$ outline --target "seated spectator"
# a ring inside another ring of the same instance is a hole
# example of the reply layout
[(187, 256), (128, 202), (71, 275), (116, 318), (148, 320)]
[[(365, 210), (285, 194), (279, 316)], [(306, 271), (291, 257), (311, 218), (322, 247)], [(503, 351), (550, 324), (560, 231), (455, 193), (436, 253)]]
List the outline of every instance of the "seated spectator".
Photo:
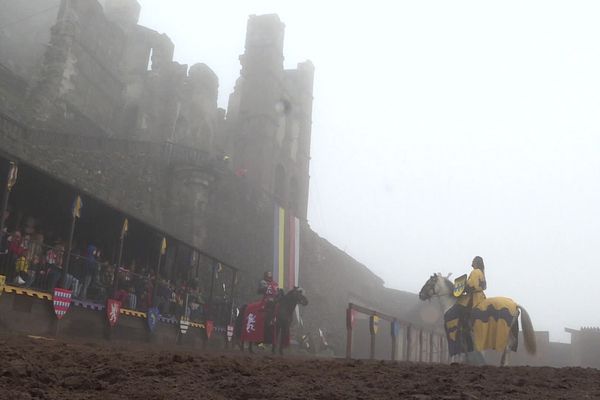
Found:
[(16, 272), (16, 263), (18, 258), (25, 255), (27, 250), (23, 243), (21, 232), (17, 229), (13, 234), (8, 237), (8, 255), (9, 269), (7, 274), (7, 278), (10, 282), (15, 278)]
[(97, 248), (93, 245), (88, 245), (86, 255), (83, 264), (83, 282), (81, 296), (83, 300), (87, 299), (87, 295), (88, 289), (92, 283), (93, 279), (97, 274), (99, 268), (98, 263), (96, 258), (97, 252)]
[(173, 315), (170, 308), (172, 298), (174, 294), (167, 282), (163, 280), (159, 280), (158, 284), (156, 304), (159, 309), (160, 314), (167, 316)]
[(64, 248), (60, 242), (56, 242), (54, 248), (49, 248), (46, 253), (46, 282), (46, 288), (49, 292), (53, 292), (62, 274), (62, 267), (60, 266), (62, 263), (62, 255)]
[(40, 232), (33, 234), (28, 250), (27, 258), (31, 262), (33, 261), (34, 257), (38, 256), (38, 260), (43, 258), (43, 248), (44, 236)]
[(40, 275), (44, 268), (44, 264), (43, 259), (36, 255), (34, 256), (30, 266), (29, 267), (29, 278), (24, 286), (28, 287), (38, 287), (40, 279)]
[(123, 289), (118, 290), (113, 297), (113, 299), (118, 301), (122, 304), (120, 305), (124, 308), (127, 308), (128, 301), (129, 297), (129, 295), (128, 291), (123, 288)]
[[(63, 269), (62, 265), (64, 252), (64, 246), (60, 242), (55, 248), (51, 248), (46, 254), (46, 259), (48, 264), (47, 281), (47, 290), (52, 293), (55, 288), (59, 284), (63, 274)], [(63, 288), (72, 291), (73, 293), (77, 293), (79, 286), (79, 280), (71, 274), (67, 273), (64, 280)]]
[(199, 322), (203, 319), (204, 313), (204, 300), (200, 291), (197, 286), (192, 288), (189, 294), (188, 301), (188, 305), (190, 313), (190, 319), (195, 322)]
[(101, 303), (105, 302), (109, 295), (113, 290), (114, 271), (114, 267), (109, 264), (109, 263), (105, 261), (100, 264), (96, 277), (93, 281), (91, 289), (93, 296), (90, 293), (90, 297), (96, 301)]
[(29, 269), (29, 263), (26, 257), (24, 255), (17, 258), (15, 265), (15, 274), (14, 283), (18, 286), (25, 286), (28, 281), (30, 276)]

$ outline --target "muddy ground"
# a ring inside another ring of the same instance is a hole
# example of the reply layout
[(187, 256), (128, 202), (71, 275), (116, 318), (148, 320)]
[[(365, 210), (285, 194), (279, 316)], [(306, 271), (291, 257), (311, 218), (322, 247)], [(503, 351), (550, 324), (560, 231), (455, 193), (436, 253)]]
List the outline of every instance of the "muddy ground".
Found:
[(425, 364), (288, 358), (252, 357), (229, 353), (220, 354), (185, 351), (174, 348), (158, 349), (143, 344), (132, 347), (87, 343), (72, 343), (13, 336), (0, 338), (0, 399), (126, 399), (130, 400), (175, 399), (418, 399), (573, 399), (600, 398), (600, 370), (576, 368), (474, 367)]

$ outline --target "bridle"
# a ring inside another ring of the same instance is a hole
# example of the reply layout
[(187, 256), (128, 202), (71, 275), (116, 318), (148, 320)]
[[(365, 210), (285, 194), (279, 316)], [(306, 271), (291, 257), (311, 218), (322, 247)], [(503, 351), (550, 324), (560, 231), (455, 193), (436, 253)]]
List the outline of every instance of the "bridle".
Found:
[(422, 292), (424, 291), (423, 290), (427, 288), (427, 298), (423, 299), (424, 300), (430, 300), (433, 298), (438, 298), (448, 295), (448, 293), (438, 293), (436, 289), (437, 284), (437, 280), (438, 280), (442, 277), (439, 275), (432, 275), (425, 285), (421, 291)]

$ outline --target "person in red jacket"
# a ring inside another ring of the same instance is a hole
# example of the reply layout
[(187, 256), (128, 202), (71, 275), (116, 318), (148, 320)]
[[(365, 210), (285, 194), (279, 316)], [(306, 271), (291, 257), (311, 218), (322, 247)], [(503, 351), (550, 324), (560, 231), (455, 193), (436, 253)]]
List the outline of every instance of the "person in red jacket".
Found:
[(272, 335), (272, 325), (275, 312), (275, 301), (279, 294), (280, 290), (277, 282), (273, 278), (271, 271), (266, 271), (264, 274), (259, 286), (258, 293), (263, 295), (263, 303), (265, 311), (265, 342), (270, 344)]
[(258, 291), (259, 294), (263, 294), (263, 301), (273, 301), (277, 296), (279, 292), (279, 287), (277, 282), (273, 280), (272, 272), (266, 271), (263, 276), (263, 280), (261, 280)]

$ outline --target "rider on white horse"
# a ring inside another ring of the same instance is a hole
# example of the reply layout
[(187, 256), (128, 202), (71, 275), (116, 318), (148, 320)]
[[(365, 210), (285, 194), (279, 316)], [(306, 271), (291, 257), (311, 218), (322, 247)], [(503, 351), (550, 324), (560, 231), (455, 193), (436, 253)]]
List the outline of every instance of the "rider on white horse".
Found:
[[(461, 306), (460, 315), (460, 323), (464, 325), (460, 327), (466, 335), (470, 336), (471, 316), (471, 310), (481, 303), (486, 297), (484, 291), (487, 287), (485, 275), (485, 267), (482, 257), (476, 256), (472, 262), (472, 270), (466, 282), (464, 293), (458, 299), (456, 305)], [(484, 359), (480, 352), (471, 352), (473, 344), (470, 337), (465, 341), (465, 351), (470, 362), (477, 364), (485, 364)]]
[(518, 319), (520, 314), (523, 328), (525, 347), (529, 354), (535, 354), (536, 348), (534, 330), (529, 316), (523, 307), (509, 298), (501, 297), (486, 298), (484, 292), (486, 288), (483, 261), (480, 257), (475, 257), (472, 264), (473, 269), (468, 279), (464, 276), (457, 279), (454, 284), (447, 278), (439, 274), (432, 275), (420, 291), (419, 298), (425, 300), (438, 299), (444, 315), (444, 324), (448, 341), (448, 350), (451, 357), (467, 354), (467, 362), (479, 364), (483, 363), (482, 350), (495, 350), (503, 353), (501, 364), (506, 365), (508, 352), (517, 350), (519, 328)]

